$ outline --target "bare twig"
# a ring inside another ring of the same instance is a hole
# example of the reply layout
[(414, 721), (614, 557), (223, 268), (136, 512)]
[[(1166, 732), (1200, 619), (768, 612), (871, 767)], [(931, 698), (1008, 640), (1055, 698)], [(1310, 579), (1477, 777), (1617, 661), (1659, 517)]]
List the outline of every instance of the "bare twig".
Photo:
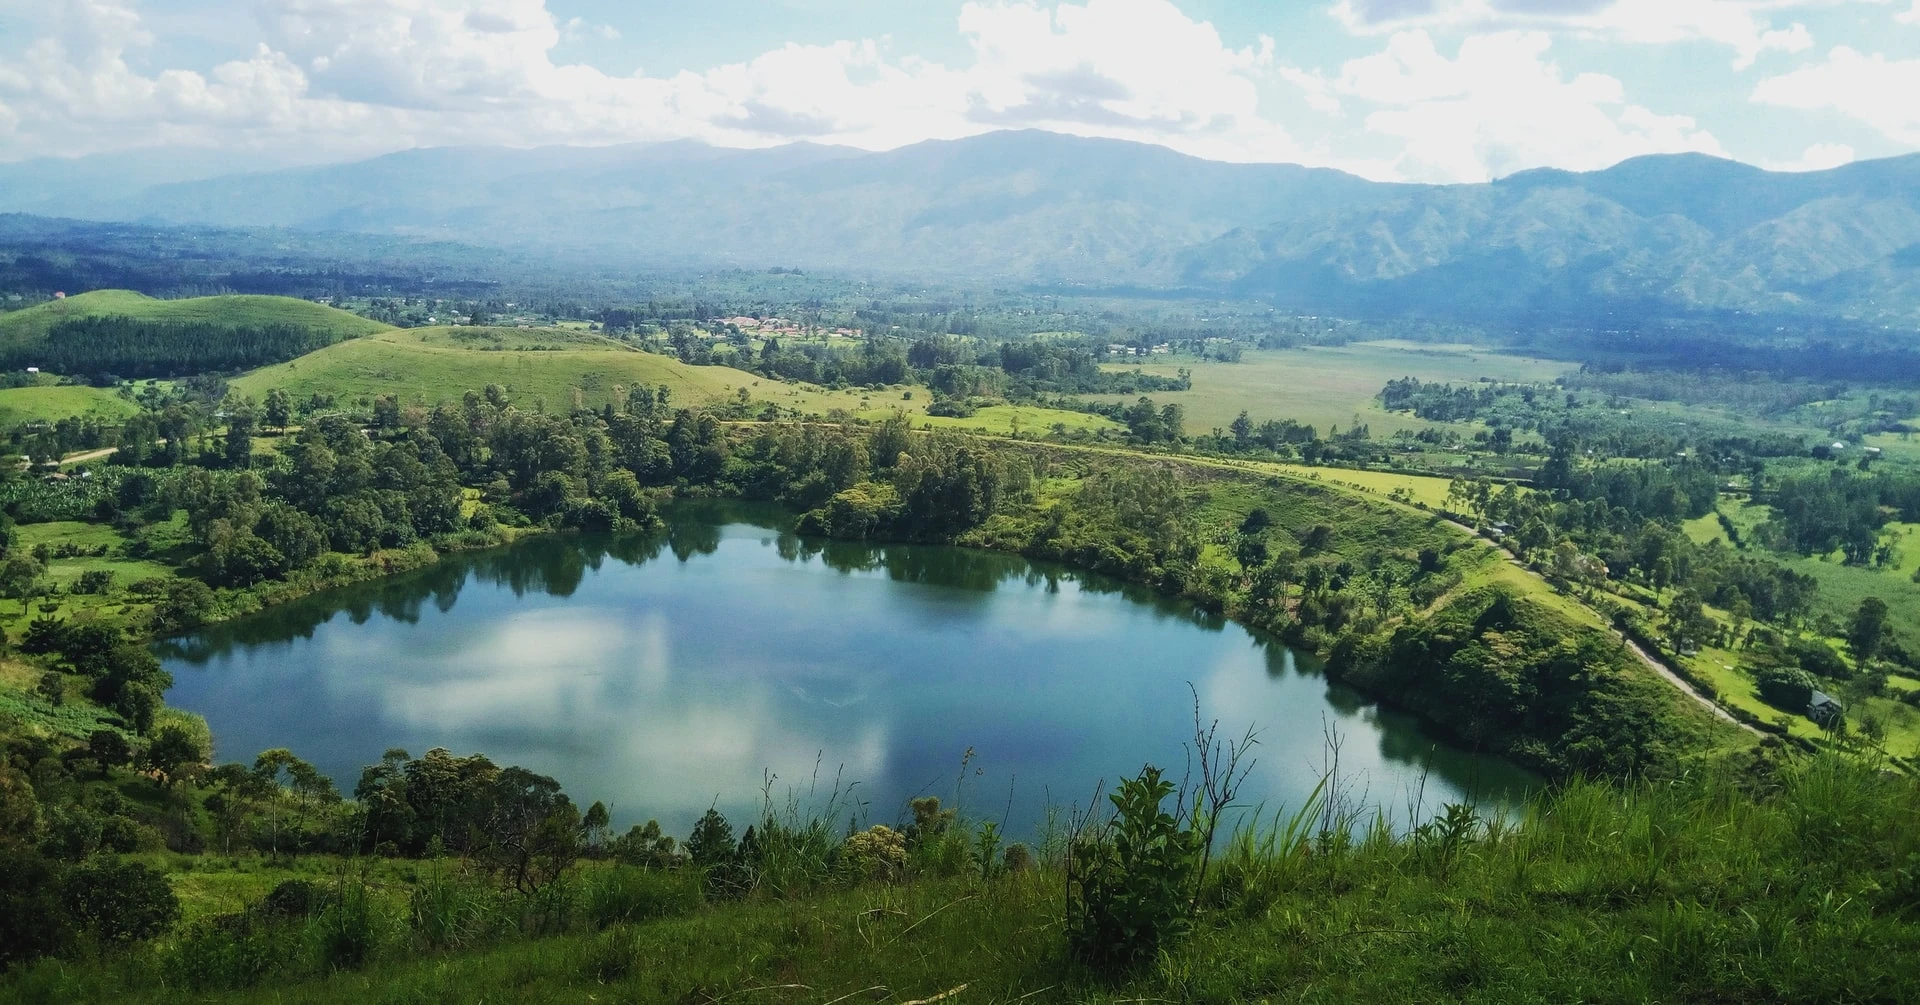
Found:
[(877, 985), (860, 989), (823, 1003), (823, 1005), (834, 1005), (859, 995), (880, 991), (891, 993), (889, 988), (884, 985)]
[(969, 987), (969, 983), (964, 983), (948, 990), (924, 999), (918, 999), (905, 1002), (901, 1005), (928, 1005), (948, 999), (958, 995)]
[(718, 1002), (738, 995), (775, 990), (814, 990), (810, 987), (802, 984), (780, 984), (778, 985), (767, 985), (744, 988), (718, 996), (709, 995), (707, 999), (710, 1002)]

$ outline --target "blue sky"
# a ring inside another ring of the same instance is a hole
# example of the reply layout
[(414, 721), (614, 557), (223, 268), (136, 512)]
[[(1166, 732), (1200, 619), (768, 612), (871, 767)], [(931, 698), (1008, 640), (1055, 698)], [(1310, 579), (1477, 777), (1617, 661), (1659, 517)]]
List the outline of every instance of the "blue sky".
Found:
[(1808, 169), (1920, 148), (1920, 0), (1072, 0), (32, 0), (0, 0), (0, 161), (170, 147), (284, 161), (331, 161), (427, 144), (599, 144), (684, 138), (742, 147), (807, 140), (877, 149), (1021, 126), (1158, 143), (1202, 157), (1323, 164), (1382, 179), (1471, 182), (1541, 165), (1590, 170), (1647, 152), (1701, 151), (1779, 169)]

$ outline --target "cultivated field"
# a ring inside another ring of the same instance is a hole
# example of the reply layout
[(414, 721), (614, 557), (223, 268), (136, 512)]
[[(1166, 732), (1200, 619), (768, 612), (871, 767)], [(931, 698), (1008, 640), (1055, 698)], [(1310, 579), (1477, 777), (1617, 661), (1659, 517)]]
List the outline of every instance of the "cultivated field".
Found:
[[(1500, 381), (1548, 381), (1572, 368), (1570, 364), (1502, 354), (1467, 346), (1380, 342), (1331, 347), (1247, 352), (1239, 363), (1197, 362), (1187, 359), (1137, 364), (1115, 364), (1109, 368), (1172, 376), (1184, 366), (1192, 371), (1193, 389), (1186, 392), (1159, 392), (1149, 395), (1157, 402), (1178, 402), (1185, 406), (1189, 433), (1225, 427), (1244, 409), (1255, 420), (1289, 418), (1314, 425), (1323, 434), (1336, 425), (1344, 429), (1358, 423), (1368, 424), (1375, 436), (1436, 425), (1404, 415), (1386, 413), (1374, 397), (1388, 381), (1411, 375), (1425, 381), (1469, 383), (1485, 377)], [(1132, 396), (1093, 396), (1095, 400), (1124, 401)]]

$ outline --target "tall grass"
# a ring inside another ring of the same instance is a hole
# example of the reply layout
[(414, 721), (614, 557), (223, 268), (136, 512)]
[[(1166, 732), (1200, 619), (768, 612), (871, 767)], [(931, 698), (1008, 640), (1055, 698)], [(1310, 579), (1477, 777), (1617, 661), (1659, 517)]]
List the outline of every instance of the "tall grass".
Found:
[[(203, 925), (124, 957), (42, 964), (0, 983), (0, 1001), (542, 1001), (829, 1001), (925, 999), (966, 984), (965, 1000), (1368, 1001), (1491, 999), (1547, 1001), (1920, 1001), (1920, 782), (1826, 755), (1764, 775), (1729, 766), (1634, 786), (1575, 781), (1541, 793), (1513, 814), (1487, 817), (1466, 806), (1447, 807), (1419, 828), (1324, 811), (1332, 779), (1304, 804), (1263, 814), (1226, 837), (1200, 893), (1191, 931), (1127, 972), (1097, 978), (1067, 957), (1059, 858), (1019, 870), (979, 868), (988, 855), (970, 851), (968, 868), (955, 870), (938, 855), (910, 855), (902, 873), (837, 870), (841, 815), (773, 814), (772, 867), (742, 900), (703, 902), (699, 875), (587, 863), (570, 879), (568, 896), (542, 907), (481, 887), (450, 863), (425, 867), (410, 888), (333, 886), (308, 917)], [(977, 824), (957, 820), (948, 831), (966, 848), (983, 848)]]

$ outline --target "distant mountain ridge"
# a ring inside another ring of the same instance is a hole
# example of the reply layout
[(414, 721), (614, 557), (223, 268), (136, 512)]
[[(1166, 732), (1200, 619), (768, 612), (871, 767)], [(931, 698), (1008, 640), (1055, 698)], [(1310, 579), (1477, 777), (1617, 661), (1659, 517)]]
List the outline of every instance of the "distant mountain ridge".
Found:
[[(1642, 157), (1597, 172), (1529, 171), (1486, 184), (1437, 186), (1375, 183), (1336, 171), (1288, 165), (1210, 163), (1155, 146), (1037, 132), (1002, 132), (875, 153), (805, 144), (759, 150), (729, 150), (687, 142), (600, 148), (414, 150), (350, 164), (281, 170), (114, 190), (62, 203), (62, 215), (166, 224), (288, 228), (415, 236), (549, 252), (564, 259), (623, 267), (699, 264), (965, 276), (1015, 282), (1182, 288), (1268, 298), (1295, 307), (1478, 318), (1635, 310), (1726, 311), (1851, 319), (1909, 329), (1920, 326), (1920, 155), (1857, 163), (1824, 172), (1785, 174), (1698, 155)], [(46, 162), (0, 167), (0, 209), (46, 213)]]

